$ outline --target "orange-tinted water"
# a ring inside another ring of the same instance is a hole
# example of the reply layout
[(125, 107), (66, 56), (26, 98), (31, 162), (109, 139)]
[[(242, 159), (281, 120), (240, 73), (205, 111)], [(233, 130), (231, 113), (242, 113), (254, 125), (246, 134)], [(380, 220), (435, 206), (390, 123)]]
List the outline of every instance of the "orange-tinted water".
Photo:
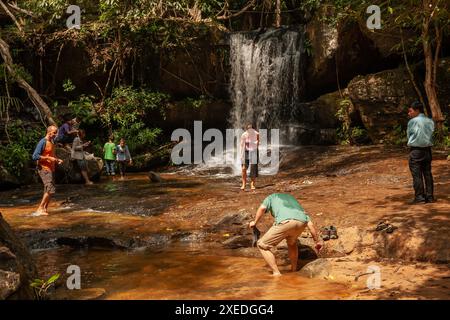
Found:
[(67, 249), (52, 250), (36, 253), (37, 260), (43, 277), (48, 277), (57, 272), (61, 272), (64, 282), (58, 290), (60, 294), (65, 290), (66, 268), (73, 263), (81, 268), (81, 289), (94, 288), (102, 288), (106, 290), (105, 299), (265, 299), (344, 299), (350, 296), (350, 290), (343, 285), (321, 280), (303, 278), (295, 273), (285, 273), (280, 277), (271, 276), (262, 259), (236, 256), (230, 250), (211, 251), (206, 248), (194, 248), (190, 246), (178, 246), (159, 251), (106, 251), (93, 249), (68, 251)]

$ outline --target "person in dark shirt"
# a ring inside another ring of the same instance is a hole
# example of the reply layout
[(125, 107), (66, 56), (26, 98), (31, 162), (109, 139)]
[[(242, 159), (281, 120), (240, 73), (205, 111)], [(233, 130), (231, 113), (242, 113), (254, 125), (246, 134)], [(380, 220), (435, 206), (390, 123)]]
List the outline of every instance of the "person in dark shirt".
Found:
[(72, 119), (70, 115), (65, 115), (63, 121), (64, 119), (64, 123), (60, 128), (59, 126), (57, 137), (56, 136), (55, 141), (56, 143), (67, 144), (71, 144), (78, 133), (78, 130), (74, 129), (72, 126), (73, 122), (74, 124), (74, 119)]

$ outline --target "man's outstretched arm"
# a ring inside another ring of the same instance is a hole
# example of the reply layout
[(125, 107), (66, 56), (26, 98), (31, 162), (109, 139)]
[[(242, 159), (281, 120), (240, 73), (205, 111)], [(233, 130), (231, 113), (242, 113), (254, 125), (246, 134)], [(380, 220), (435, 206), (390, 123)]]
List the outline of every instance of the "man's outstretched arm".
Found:
[(322, 245), (321, 245), (319, 237), (314, 225), (312, 221), (308, 221), (307, 226), (312, 236), (314, 241), (316, 244), (316, 249), (319, 250), (321, 249)]
[(265, 212), (267, 208), (261, 205), (258, 209), (256, 213), (255, 220), (250, 222), (249, 224), (249, 228), (251, 228), (255, 226), (258, 222)]

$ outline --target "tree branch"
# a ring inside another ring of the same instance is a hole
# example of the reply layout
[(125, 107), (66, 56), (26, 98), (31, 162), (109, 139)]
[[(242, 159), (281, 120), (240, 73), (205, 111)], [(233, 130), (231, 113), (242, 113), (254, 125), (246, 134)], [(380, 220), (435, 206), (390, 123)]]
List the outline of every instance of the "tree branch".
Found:
[(250, 0), (248, 4), (242, 9), (238, 12), (230, 15), (228, 16), (222, 16), (216, 17), (216, 19), (221, 20), (225, 20), (238, 16), (242, 14), (246, 11), (252, 6), (254, 5), (255, 0)]
[(12, 9), (20, 13), (22, 13), (30, 17), (34, 18), (35, 16), (33, 12), (23, 9), (17, 6), (17, 3), (13, 3), (9, 2), (6, 4)]
[(24, 36), (24, 34), (23, 29), (21, 25), (17, 20), (16, 18), (11, 12), (6, 5), (2, 0), (0, 0), (0, 5), (6, 13), (13, 21), (16, 25), (22, 36)]
[(48, 106), (43, 100), (33, 87), (28, 84), (16, 70), (14, 66), (13, 60), (10, 53), (9, 45), (0, 37), (0, 53), (4, 61), (4, 63), (8, 71), (12, 76), (21, 88), (22, 88), (27, 92), (28, 96), (37, 109), (42, 111), (45, 115), (47, 119), (50, 124), (55, 125), (56, 123), (53, 118), (52, 113)]

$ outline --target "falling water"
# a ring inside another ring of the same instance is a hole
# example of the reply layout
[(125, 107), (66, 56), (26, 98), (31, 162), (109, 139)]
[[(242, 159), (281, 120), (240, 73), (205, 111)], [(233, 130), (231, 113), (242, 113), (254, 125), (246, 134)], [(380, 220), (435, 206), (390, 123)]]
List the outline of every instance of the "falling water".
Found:
[[(241, 32), (233, 33), (230, 38), (230, 53), (231, 75), (230, 93), (233, 106), (229, 120), (230, 128), (243, 129), (247, 123), (252, 123), (258, 130), (265, 129), (280, 129), (281, 142), (290, 143), (289, 136), (291, 121), (295, 116), (303, 89), (302, 67), (303, 37), (302, 27), (293, 28), (289, 27), (259, 31)], [(241, 163), (238, 140), (234, 148), (228, 149), (220, 156), (207, 159), (201, 164), (189, 169), (190, 173), (199, 174), (204, 173), (218, 177), (237, 176), (241, 174)], [(263, 175), (270, 175), (276, 173), (273, 167), (259, 163), (259, 173)], [(279, 149), (280, 145), (271, 145), (271, 148)], [(260, 155), (264, 148), (260, 146)]]
[(263, 33), (256, 31), (235, 33), (231, 35), (231, 45), (230, 59), (232, 68), (230, 93), (233, 106), (230, 121), (231, 126), (235, 128), (242, 128), (248, 123), (253, 123), (258, 128), (281, 128), (282, 124), (288, 121), (292, 110), (296, 108), (302, 93), (301, 63), (303, 43), (303, 33), (300, 29), (294, 30), (290, 28), (269, 29)]

